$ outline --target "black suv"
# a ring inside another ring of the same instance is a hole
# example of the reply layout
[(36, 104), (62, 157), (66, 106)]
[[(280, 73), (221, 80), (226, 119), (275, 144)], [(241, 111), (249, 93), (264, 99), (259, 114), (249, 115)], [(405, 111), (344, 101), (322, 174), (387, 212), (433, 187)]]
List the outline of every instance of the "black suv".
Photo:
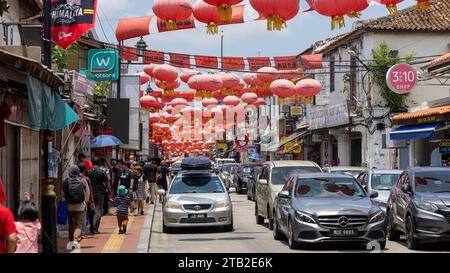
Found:
[(420, 249), (420, 243), (444, 241), (450, 241), (450, 168), (446, 167), (412, 167), (405, 170), (400, 177), (397, 183), (392, 187), (388, 201), (387, 208), (387, 219), (386, 223), (388, 239), (392, 241), (398, 240), (403, 232), (406, 236), (406, 241), (408, 249)]
[(256, 181), (260, 180), (259, 179), (259, 176), (261, 172), (262, 168), (262, 166), (257, 166), (253, 168), (252, 169), (250, 175), (247, 179), (247, 199), (249, 200), (253, 200), (254, 202), (256, 195)]
[(233, 177), (234, 180), (233, 183), (236, 188), (238, 194), (242, 194), (247, 192), (247, 179), (250, 175), (251, 171), (254, 167), (261, 166), (261, 164), (255, 163), (242, 163), (237, 166), (236, 174)]

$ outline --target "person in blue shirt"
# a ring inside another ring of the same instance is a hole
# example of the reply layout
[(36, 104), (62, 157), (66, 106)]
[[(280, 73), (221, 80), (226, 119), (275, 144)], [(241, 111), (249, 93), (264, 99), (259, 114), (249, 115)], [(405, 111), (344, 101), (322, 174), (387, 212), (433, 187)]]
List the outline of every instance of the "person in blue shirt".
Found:
[(131, 199), (128, 193), (128, 191), (124, 185), (120, 185), (118, 189), (118, 193), (114, 200), (114, 203), (116, 207), (116, 213), (117, 221), (119, 228), (119, 234), (126, 234), (127, 227), (128, 221), (128, 209), (130, 205), (131, 201)]

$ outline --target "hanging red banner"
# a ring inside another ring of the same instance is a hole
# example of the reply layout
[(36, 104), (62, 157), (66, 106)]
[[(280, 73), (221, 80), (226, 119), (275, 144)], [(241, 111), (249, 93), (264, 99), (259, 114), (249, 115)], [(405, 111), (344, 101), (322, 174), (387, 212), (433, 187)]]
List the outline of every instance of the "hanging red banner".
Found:
[(301, 61), (304, 69), (319, 69), (323, 68), (323, 54), (314, 54), (310, 55), (302, 55), (301, 57)]
[(150, 34), (149, 27), (153, 16), (144, 16), (146, 17), (128, 18), (119, 20), (116, 30), (116, 37), (118, 41), (121, 41), (146, 35)]
[(278, 70), (287, 70), (296, 69), (298, 68), (298, 64), (297, 57), (295, 56), (283, 56), (281, 57), (274, 57), (275, 64), (275, 68)]
[(190, 55), (181, 54), (169, 53), (170, 59), (170, 64), (176, 67), (183, 68), (190, 68)]
[(263, 67), (271, 66), (270, 58), (268, 57), (248, 57), (247, 59), (250, 71), (255, 71)]
[[(193, 15), (187, 19), (182, 21), (177, 21), (176, 23), (176, 27), (178, 27), (174, 30), (188, 29), (191, 29), (196, 27), (195, 24), (195, 20)], [(157, 23), (157, 27), (159, 32), (164, 32), (169, 31), (166, 26), (166, 21), (162, 20), (158, 18)]]
[(96, 0), (51, 0), (51, 38), (54, 43), (65, 49), (68, 47), (85, 33), (94, 27), (96, 15)]
[(240, 5), (232, 6), (232, 20), (229, 22), (221, 22), (217, 25), (237, 24), (242, 23), (244, 23), (244, 16), (245, 6), (247, 5), (243, 4), (245, 5)]
[(223, 57), (222, 59), (221, 66), (223, 70), (244, 70), (245, 66), (244, 58), (240, 57)]
[(195, 56), (195, 58), (196, 66), (199, 68), (206, 68), (217, 69), (218, 67), (218, 62), (217, 57), (207, 56)]
[(146, 52), (143, 58), (143, 62), (148, 64), (152, 63), (157, 64), (164, 64), (165, 62), (164, 56), (164, 52), (152, 51), (146, 51)]
[(138, 61), (137, 50), (137, 49), (133, 47), (129, 47), (123, 46), (121, 50), (121, 58), (122, 60), (131, 61)]

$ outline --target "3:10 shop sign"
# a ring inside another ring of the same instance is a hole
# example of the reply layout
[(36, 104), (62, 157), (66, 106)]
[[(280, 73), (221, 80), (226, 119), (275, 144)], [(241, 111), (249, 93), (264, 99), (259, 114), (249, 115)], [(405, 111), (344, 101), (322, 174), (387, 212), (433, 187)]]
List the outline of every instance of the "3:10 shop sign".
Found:
[(446, 140), (444, 141), (440, 141), (438, 145), (439, 147), (440, 153), (450, 153), (450, 140)]

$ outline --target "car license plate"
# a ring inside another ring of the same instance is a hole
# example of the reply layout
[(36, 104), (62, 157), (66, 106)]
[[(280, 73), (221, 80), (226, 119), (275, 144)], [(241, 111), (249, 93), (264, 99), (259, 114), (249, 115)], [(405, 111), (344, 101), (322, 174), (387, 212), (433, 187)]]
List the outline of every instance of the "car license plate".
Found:
[(190, 214), (189, 213), (188, 218), (205, 218), (207, 217), (206, 214)]
[(358, 232), (356, 229), (336, 229), (334, 230), (330, 230), (330, 236), (339, 237), (357, 236)]

